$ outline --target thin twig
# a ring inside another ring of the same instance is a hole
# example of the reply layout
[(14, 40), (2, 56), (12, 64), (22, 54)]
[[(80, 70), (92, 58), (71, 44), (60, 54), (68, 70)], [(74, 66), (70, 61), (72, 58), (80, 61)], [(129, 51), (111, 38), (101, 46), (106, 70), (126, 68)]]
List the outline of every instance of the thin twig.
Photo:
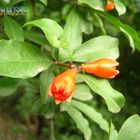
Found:
[(70, 64), (66, 64), (61, 62), (55, 61), (53, 61), (53, 64), (62, 66), (70, 68), (76, 68), (74, 65)]

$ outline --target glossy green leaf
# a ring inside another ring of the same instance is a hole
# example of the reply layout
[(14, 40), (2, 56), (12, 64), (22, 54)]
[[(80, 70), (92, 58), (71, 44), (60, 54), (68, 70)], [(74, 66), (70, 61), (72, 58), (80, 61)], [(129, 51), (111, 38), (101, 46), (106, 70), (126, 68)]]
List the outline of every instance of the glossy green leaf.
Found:
[(120, 132), (119, 130), (119, 134), (117, 140), (127, 140), (125, 139), (130, 140), (140, 140), (140, 117), (138, 115), (134, 115), (130, 117), (129, 117), (122, 126)]
[(78, 46), (79, 47), (82, 41), (81, 25), (81, 19), (79, 15), (76, 10), (77, 9), (72, 9), (69, 15), (68, 16), (67, 21), (66, 19), (66, 23), (64, 27), (64, 31), (63, 38), (65, 42), (66, 40), (66, 47), (67, 45), (70, 49), (71, 47), (71, 50), (75, 50)]
[(60, 60), (64, 60), (67, 59), (71, 60), (73, 51), (74, 50), (80, 46), (82, 41), (81, 23), (81, 20), (79, 15), (76, 10), (77, 9), (72, 9), (66, 21), (66, 23), (64, 27), (64, 33), (62, 39), (62, 46), (64, 47), (59, 49), (60, 56)]
[(83, 116), (81, 112), (72, 106), (69, 106), (68, 110), (67, 108), (67, 112), (71, 117), (73, 119), (77, 126), (81, 131), (84, 135), (85, 140), (90, 140), (91, 136), (91, 131), (89, 127), (89, 123), (85, 117)]
[(106, 103), (109, 110), (110, 111), (114, 113), (115, 113), (119, 112), (122, 107), (124, 106), (125, 100), (123, 95), (118, 91), (112, 88), (110, 84), (107, 80), (103, 79), (100, 79), (95, 77), (91, 75), (81, 74), (79, 74), (81, 77), (93, 91), (103, 97)]
[(53, 20), (45, 18), (42, 18), (42, 19), (30, 21), (25, 23), (24, 26), (30, 25), (35, 26), (36, 26), (41, 29), (44, 33), (50, 44), (54, 47), (62, 47), (61, 42), (60, 40), (63, 34), (63, 30), (59, 24)]
[(24, 38), (22, 29), (18, 23), (13, 19), (10, 17), (6, 16), (5, 15), (3, 19), (4, 25), (4, 30), (7, 35), (9, 38), (10, 39), (12, 39), (20, 41), (24, 41)]
[[(48, 46), (48, 43), (45, 37), (46, 36), (44, 36), (41, 34), (37, 32), (33, 31), (24, 31), (24, 37), (30, 41), (31, 41), (40, 45), (43, 46)], [(47, 48), (48, 48), (49, 47), (47, 47)]]
[(125, 13), (126, 12), (126, 8), (125, 5), (120, 1), (122, 0), (114, 0), (115, 6), (116, 9), (119, 15), (121, 15)]
[(83, 84), (80, 84), (76, 85), (76, 88), (73, 95), (73, 98), (83, 101), (87, 101), (92, 99), (93, 98), (93, 94), (92, 96), (90, 89), (87, 85)]
[(136, 31), (131, 27), (130, 26), (123, 23), (117, 18), (107, 13), (103, 12), (96, 11), (98, 14), (102, 16), (114, 25), (118, 27), (126, 36), (129, 40), (130, 45), (134, 51), (135, 48), (139, 50), (140, 52), (140, 39)]
[(40, 94), (42, 103), (45, 104), (47, 100), (48, 97), (49, 99), (47, 92), (48, 94), (48, 90), (54, 77), (54, 75), (51, 70), (52, 69), (49, 69), (45, 71), (40, 74)]
[(92, 61), (96, 60), (100, 58), (105, 58), (103, 57), (115, 59), (119, 57), (118, 43), (118, 39), (113, 37), (107, 36), (100, 36), (92, 39), (91, 39), (88, 41), (84, 43), (76, 50), (75, 51), (73, 55), (73, 59), (74, 61), (83, 62)]
[(19, 84), (19, 80), (18, 79), (14, 79), (5, 77), (4, 78), (0, 78), (0, 96), (8, 96), (14, 93), (17, 89)]
[(102, 0), (78, 0), (78, 4), (85, 4), (89, 6), (94, 9), (104, 11), (103, 3)]
[(105, 130), (103, 131), (109, 132), (109, 126), (107, 121), (103, 118), (102, 114), (98, 112), (92, 107), (84, 103), (78, 101), (72, 100), (72, 105), (73, 105), (79, 110), (82, 112), (88, 117), (99, 125), (101, 129)]
[(33, 77), (36, 75), (40, 72), (46, 69), (50, 66), (50, 62), (46, 56), (46, 55), (42, 53), (40, 49), (28, 43), (18, 41), (10, 40), (9, 41), (5, 40), (1, 40), (0, 43), (0, 75), (3, 76), (18, 78), (26, 78)]

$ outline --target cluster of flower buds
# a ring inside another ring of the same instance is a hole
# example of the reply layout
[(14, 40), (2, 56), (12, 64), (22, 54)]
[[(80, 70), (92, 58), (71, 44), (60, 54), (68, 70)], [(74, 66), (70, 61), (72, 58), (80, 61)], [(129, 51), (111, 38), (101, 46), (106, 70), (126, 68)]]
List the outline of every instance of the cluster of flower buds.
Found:
[(106, 11), (110, 11), (114, 9), (115, 7), (115, 5), (113, 1), (109, 0), (108, 0), (105, 8)]
[[(50, 86), (48, 93), (49, 95), (54, 97), (56, 105), (64, 101), (70, 102), (73, 94), (74, 88), (75, 90), (75, 83), (76, 75), (78, 71), (78, 68), (76, 67), (69, 69), (59, 75), (54, 78), (51, 85)], [(85, 63), (80, 66), (80, 70), (82, 70), (82, 71), (96, 76), (102, 78), (113, 78), (117, 75), (120, 73), (118, 72), (120, 71), (116, 70), (116, 66), (120, 65), (119, 64), (116, 60), (114, 60), (106, 58), (101, 58), (101, 59), (91, 62)]]

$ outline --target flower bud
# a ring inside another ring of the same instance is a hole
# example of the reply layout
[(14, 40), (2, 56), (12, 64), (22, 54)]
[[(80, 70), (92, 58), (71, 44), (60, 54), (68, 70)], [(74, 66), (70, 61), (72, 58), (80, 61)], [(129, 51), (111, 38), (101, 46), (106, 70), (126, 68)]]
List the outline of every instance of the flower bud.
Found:
[(114, 3), (111, 1), (107, 1), (107, 3), (105, 9), (107, 11), (113, 10), (115, 7)]
[(119, 64), (116, 60), (114, 60), (106, 58), (104, 58), (91, 62), (87, 62), (89, 63), (82, 64), (81, 69), (85, 72), (92, 74), (101, 78), (113, 78), (120, 73), (118, 72), (120, 71), (116, 70), (116, 66), (120, 65)]
[(75, 88), (75, 80), (77, 72), (77, 69), (75, 68), (71, 69), (69, 69), (64, 72), (61, 74), (55, 77), (49, 89), (48, 93), (49, 95), (54, 97), (55, 99), (55, 103), (58, 104), (62, 102), (63, 101), (65, 101), (70, 102), (72, 97), (73, 92)]

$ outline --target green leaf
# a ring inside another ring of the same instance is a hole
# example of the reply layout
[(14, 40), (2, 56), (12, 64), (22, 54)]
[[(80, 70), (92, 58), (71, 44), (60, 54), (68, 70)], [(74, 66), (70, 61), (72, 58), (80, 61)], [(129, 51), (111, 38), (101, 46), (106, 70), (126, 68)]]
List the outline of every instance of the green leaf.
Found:
[(40, 74), (40, 91), (41, 101), (44, 105), (46, 102), (48, 98), (49, 100), (49, 96), (47, 94), (49, 88), (54, 77), (54, 75), (51, 70), (52, 69), (49, 69), (45, 71)]
[(81, 20), (82, 27), (81, 25), (81, 31), (85, 33), (85, 34), (89, 34), (93, 32), (93, 23), (83, 18)]
[(70, 103), (68, 102), (62, 102), (60, 105), (60, 111), (66, 111), (70, 105)]
[(95, 26), (99, 27), (101, 29), (102, 33), (102, 34), (106, 35), (107, 34), (105, 28), (104, 29), (104, 24), (102, 20), (98, 14), (94, 13), (94, 17), (96, 21), (95, 23), (94, 21)]
[(126, 8), (124, 4), (119, 0), (114, 0), (115, 6), (116, 9), (119, 15), (121, 15), (125, 13), (126, 12)]
[[(34, 31), (24, 31), (24, 37), (29, 40), (38, 44), (42, 46), (47, 46), (49, 45), (45, 37), (41, 34)], [(49, 47), (47, 47), (47, 48), (48, 48)]]
[(92, 61), (96, 60), (100, 58), (105, 58), (103, 57), (115, 59), (119, 57), (118, 43), (118, 39), (108, 36), (100, 36), (92, 39), (91, 39), (83, 44), (76, 50), (75, 51), (73, 55), (73, 59), (74, 61), (83, 62)]
[(46, 56), (46, 55), (42, 53), (40, 49), (28, 43), (17, 41), (11, 40), (7, 41), (5, 40), (1, 40), (0, 43), (0, 75), (3, 76), (11, 77), (16, 78), (27, 78), (36, 76), (38, 73), (46, 69), (50, 66), (50, 62)]
[(30, 21), (25, 23), (24, 26), (30, 25), (35, 26), (36, 26), (41, 29), (44, 33), (50, 44), (54, 47), (62, 47), (61, 42), (60, 40), (62, 35), (63, 35), (63, 30), (59, 24), (58, 24), (53, 20), (45, 18), (42, 18), (42, 19)]
[(12, 39), (20, 41), (24, 41), (24, 38), (22, 29), (18, 23), (13, 19), (10, 17), (6, 16), (5, 15), (3, 19), (4, 25), (4, 30), (7, 35), (9, 38), (10, 39)]
[(119, 130), (119, 135), (117, 139), (118, 140), (127, 140), (125, 139), (130, 140), (140, 140), (140, 117), (138, 115), (134, 115), (130, 117), (125, 121), (125, 122), (121, 128), (120, 132)]
[(91, 129), (89, 127), (89, 123), (86, 118), (82, 115), (82, 113), (72, 106), (69, 106), (69, 109), (68, 107), (67, 112), (71, 117), (73, 119), (77, 126), (81, 131), (84, 135), (85, 140), (90, 140), (91, 136)]
[(47, 4), (48, 0), (38, 0), (41, 2), (46, 6), (47, 6)]
[(26, 0), (11, 0), (8, 6), (11, 6), (16, 5)]
[(93, 94), (92, 96), (90, 89), (87, 85), (83, 84), (80, 84), (76, 85), (76, 88), (73, 95), (73, 98), (83, 101), (87, 101), (92, 99), (93, 98)]
[(79, 15), (76, 10), (77, 9), (72, 9), (69, 15), (68, 16), (67, 21), (66, 19), (66, 23), (64, 27), (64, 31), (63, 38), (65, 42), (66, 40), (66, 46), (67, 46), (73, 50), (74, 50), (78, 47), (79, 47), (82, 41), (81, 25), (81, 19)]
[(14, 91), (15, 93), (17, 89), (19, 84), (19, 80), (18, 79), (14, 79), (5, 77), (4, 78), (0, 78), (0, 96), (8, 96), (14, 93)]
[(96, 10), (99, 10), (104, 11), (103, 3), (102, 0), (78, 0), (78, 4), (85, 4)]
[(112, 88), (110, 84), (107, 80), (103, 79), (100, 79), (90, 75), (84, 74), (79, 74), (81, 77), (93, 91), (103, 97), (106, 103), (109, 110), (110, 111), (114, 113), (115, 113), (119, 112), (122, 107), (124, 106), (125, 100), (123, 95), (118, 91)]
[(75, 9), (72, 9), (66, 21), (66, 23), (64, 27), (64, 33), (62, 38), (62, 42), (63, 48), (60, 48), (59, 52), (60, 54), (60, 60), (70, 59), (70, 61), (72, 56), (73, 50), (74, 50), (80, 46), (82, 41), (81, 23), (81, 20), (79, 15)]
[(113, 124), (111, 123), (113, 122), (111, 122), (109, 134), (109, 140), (117, 140), (118, 134), (118, 133)]
[(126, 36), (129, 40), (130, 45), (134, 51), (135, 48), (139, 50), (140, 52), (140, 39), (136, 31), (131, 27), (130, 26), (123, 23), (117, 18), (107, 13), (103, 12), (96, 11), (98, 14), (102, 16), (111, 23), (119, 28)]
[(109, 126), (107, 121), (103, 118), (102, 114), (98, 112), (93, 108), (91, 106), (87, 105), (84, 103), (78, 101), (72, 100), (72, 106), (73, 104), (76, 108), (82, 112), (88, 117), (99, 125), (101, 129), (106, 130), (104, 131), (109, 132)]

